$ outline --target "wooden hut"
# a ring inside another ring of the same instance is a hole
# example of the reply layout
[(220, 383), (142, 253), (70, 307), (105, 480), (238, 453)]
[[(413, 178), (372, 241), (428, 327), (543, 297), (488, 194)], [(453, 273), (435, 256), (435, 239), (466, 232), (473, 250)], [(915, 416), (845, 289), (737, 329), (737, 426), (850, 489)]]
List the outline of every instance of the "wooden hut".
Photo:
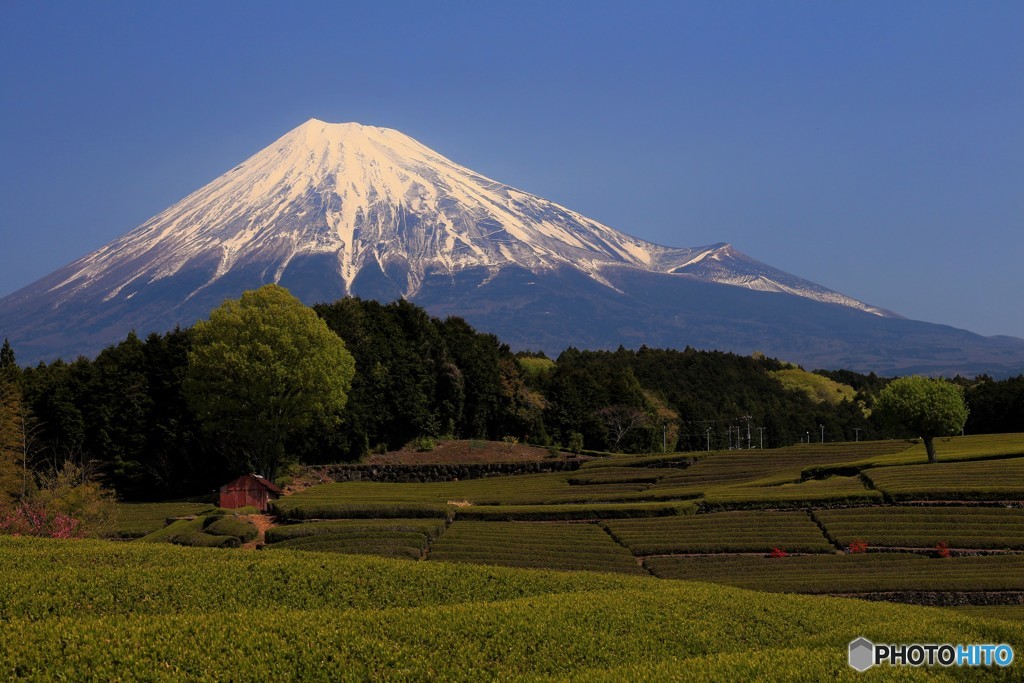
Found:
[(232, 509), (251, 506), (263, 511), (267, 509), (269, 501), (278, 499), (282, 494), (281, 489), (261, 476), (249, 473), (241, 476), (224, 485), (220, 488), (219, 507)]

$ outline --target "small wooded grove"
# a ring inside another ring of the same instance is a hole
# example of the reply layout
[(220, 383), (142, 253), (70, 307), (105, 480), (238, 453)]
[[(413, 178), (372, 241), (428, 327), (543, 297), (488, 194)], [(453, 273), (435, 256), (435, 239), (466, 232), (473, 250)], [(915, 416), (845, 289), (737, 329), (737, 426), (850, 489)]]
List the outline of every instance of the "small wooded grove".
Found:
[[(649, 349), (606, 351), (565, 350), (556, 360), (528, 352), (514, 353), (494, 335), (480, 333), (460, 318), (437, 319), (404, 300), (387, 304), (350, 297), (313, 309), (344, 342), (356, 365), (340, 423), (313, 422), (285, 445), (290, 459), (310, 464), (356, 460), (367, 454), (413, 444), (427, 449), (436, 438), (506, 439), (571, 450), (650, 452), (781, 446), (806, 441), (848, 441), (907, 435), (872, 418), (871, 407), (887, 379), (845, 371), (802, 373), (809, 382), (793, 384), (792, 366), (774, 359), (713, 351)], [(4, 351), (4, 381), (17, 388), (24, 414), (30, 417), (26, 449), (34, 467), (56, 467), (68, 460), (100, 476), (124, 498), (163, 498), (206, 492), (239, 469), (226, 437), (203, 429), (188, 403), (184, 387), (195, 330), (177, 329), (141, 339), (134, 334), (96, 356), (19, 369), (9, 348)], [(960, 378), (970, 410), (967, 433), (1024, 432), (1024, 375), (1003, 381)]]

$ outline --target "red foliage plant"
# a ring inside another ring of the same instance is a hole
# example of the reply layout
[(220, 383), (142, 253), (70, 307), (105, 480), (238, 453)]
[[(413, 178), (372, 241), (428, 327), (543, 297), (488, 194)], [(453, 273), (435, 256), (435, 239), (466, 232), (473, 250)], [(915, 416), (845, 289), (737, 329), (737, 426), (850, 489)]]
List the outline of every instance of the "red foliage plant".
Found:
[(57, 511), (48, 510), (43, 506), (26, 501), (22, 501), (11, 509), (4, 511), (0, 511), (0, 534), (16, 536), (32, 536), (56, 538), (80, 538), (85, 534), (80, 521), (71, 516)]
[(939, 558), (949, 558), (951, 555), (951, 553), (946, 542), (939, 542), (935, 547), (935, 556)]
[(848, 553), (867, 553), (868, 544), (866, 541), (858, 539), (851, 542), (848, 547)]
[(776, 547), (773, 547), (770, 554), (770, 558), (778, 558), (787, 557), (788, 553), (784, 550)]

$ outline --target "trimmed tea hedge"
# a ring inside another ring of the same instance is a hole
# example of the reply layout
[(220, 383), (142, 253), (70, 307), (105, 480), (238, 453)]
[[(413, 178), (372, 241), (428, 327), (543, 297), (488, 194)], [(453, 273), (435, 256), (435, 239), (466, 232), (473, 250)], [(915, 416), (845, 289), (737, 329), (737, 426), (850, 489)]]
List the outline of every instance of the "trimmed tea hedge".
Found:
[(280, 549), (377, 555), (413, 559), (420, 559), (427, 544), (427, 536), (421, 533), (407, 532), (373, 533), (357, 532), (337, 533), (298, 537), (268, 545), (267, 548), (276, 550)]
[[(1024, 627), (1010, 622), (972, 619), (944, 610), (807, 596), (778, 596), (704, 584), (669, 582), (618, 574), (548, 572), (296, 552), (236, 553), (161, 545), (0, 538), (0, 680), (446, 680), (611, 680), (889, 680), (895, 672), (885, 667), (859, 675), (846, 665), (847, 645), (855, 633), (877, 642), (1024, 642)], [(986, 674), (1018, 681), (1024, 669), (1019, 660), (1007, 672), (964, 671), (964, 678)], [(931, 680), (936, 672), (908, 668), (898, 672), (901, 678)]]
[(208, 517), (204, 527), (205, 533), (218, 536), (230, 536), (235, 537), (242, 543), (246, 543), (255, 539), (258, 534), (256, 527), (250, 522), (238, 518), (233, 516), (222, 516), (220, 517)]
[(870, 546), (914, 547), (932, 547), (941, 542), (955, 548), (984, 549), (1024, 549), (1024, 509), (1010, 509), (994, 507), (930, 506), (888, 506), (865, 508), (825, 510), (814, 511), (814, 516), (822, 523), (830, 537), (843, 546), (848, 546), (855, 541), (864, 541)]
[(428, 538), (436, 538), (444, 532), (446, 525), (444, 520), (422, 519), (375, 519), (367, 520), (357, 519), (355, 520), (339, 520), (311, 522), (274, 527), (267, 530), (265, 537), (267, 543), (278, 543), (297, 538), (345, 533), (360, 533), (383, 534), (398, 532), (408, 532), (417, 533)]
[(806, 555), (780, 558), (770, 558), (751, 556), (675, 556), (652, 557), (645, 560), (645, 566), (658, 577), (706, 581), (765, 591), (800, 593), (862, 593), (896, 591), (1024, 591), (1024, 555), (1009, 555), (978, 557), (956, 557), (940, 559), (905, 553), (869, 553), (859, 554)]
[(116, 508), (117, 512), (117, 520), (113, 529), (107, 535), (114, 538), (140, 538), (161, 529), (166, 525), (169, 518), (192, 516), (207, 513), (213, 509), (213, 505), (200, 503), (118, 503)]
[(626, 546), (636, 555), (687, 553), (750, 552), (768, 552), (775, 548), (781, 548), (788, 552), (830, 552), (835, 550), (806, 512), (740, 511), (667, 518), (604, 521), (604, 525), (616, 540)]
[(861, 475), (893, 500), (1024, 500), (1024, 457), (1007, 459), (946, 463), (942, 462), (917, 465), (882, 467), (867, 470)]
[(822, 480), (812, 480), (778, 485), (721, 487), (709, 491), (701, 504), (705, 509), (749, 509), (775, 507), (811, 507), (823, 505), (846, 504), (861, 504), (882, 502), (883, 498), (880, 492), (867, 489), (859, 477), (833, 477)]
[(441, 504), (417, 503), (386, 503), (336, 502), (297, 500), (298, 495), (272, 502), (272, 513), (283, 519), (299, 520), (318, 519), (339, 519), (362, 518), (370, 519), (387, 518), (435, 518), (448, 519), (451, 515), (451, 507)]
[(670, 516), (696, 513), (697, 505), (693, 502), (675, 502), (671, 503), (656, 502), (646, 503), (590, 504), (570, 504), (539, 506), (472, 506), (460, 508), (456, 511), (456, 520), (517, 521), (561, 521)]
[(540, 522), (499, 522), (455, 521), (446, 534), (432, 544), (427, 559), (504, 565), (508, 566), (644, 573), (627, 550), (614, 542), (601, 528), (594, 524), (548, 523)]

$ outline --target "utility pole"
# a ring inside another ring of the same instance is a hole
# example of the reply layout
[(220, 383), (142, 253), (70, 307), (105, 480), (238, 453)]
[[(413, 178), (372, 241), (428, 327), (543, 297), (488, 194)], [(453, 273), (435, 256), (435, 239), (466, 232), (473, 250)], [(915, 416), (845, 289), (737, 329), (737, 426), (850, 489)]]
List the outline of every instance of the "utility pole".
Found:
[(667, 430), (667, 423), (663, 423), (663, 453), (667, 452), (666, 438)]
[(709, 453), (710, 449), (710, 435), (712, 430), (709, 426), (706, 431), (707, 445), (707, 450)]
[(821, 424), (819, 425), (821, 432), (821, 444), (825, 443), (824, 442), (824, 426), (825, 425)]
[(855, 442), (859, 442), (859, 432), (862, 428), (854, 428), (855, 434)]
[(751, 417), (748, 413), (745, 417), (747, 424), (747, 444), (748, 451), (751, 447), (751, 428), (750, 423)]
[(757, 428), (759, 432), (759, 447), (762, 451), (763, 449), (763, 435), (764, 427), (763, 426)]

